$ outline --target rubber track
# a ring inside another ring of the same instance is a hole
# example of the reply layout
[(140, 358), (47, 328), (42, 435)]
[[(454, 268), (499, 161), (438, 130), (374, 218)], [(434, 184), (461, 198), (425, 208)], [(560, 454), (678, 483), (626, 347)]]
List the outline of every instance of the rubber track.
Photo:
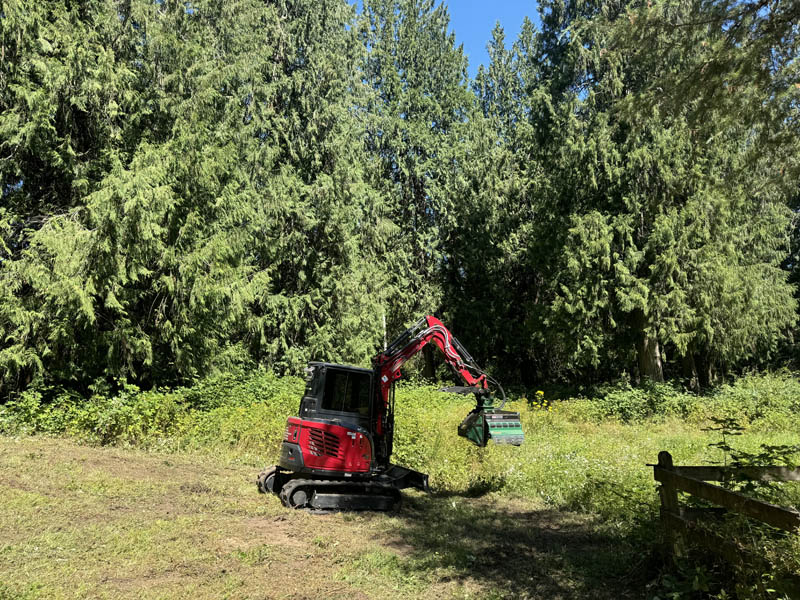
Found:
[(259, 493), (268, 493), (269, 491), (266, 487), (266, 481), (269, 476), (277, 472), (277, 468), (274, 466), (265, 469), (261, 472), (257, 478), (257, 485)]
[(311, 498), (314, 492), (326, 487), (331, 491), (338, 489), (342, 493), (372, 495), (372, 492), (382, 492), (395, 497), (394, 507), (400, 499), (400, 493), (398, 489), (389, 485), (372, 482), (345, 481), (337, 480), (302, 479), (293, 479), (285, 483), (280, 493), (280, 499), (285, 506), (292, 508), (306, 508), (315, 509), (307, 504), (300, 506), (291, 503), (292, 494), (299, 488), (308, 486), (307, 498)]

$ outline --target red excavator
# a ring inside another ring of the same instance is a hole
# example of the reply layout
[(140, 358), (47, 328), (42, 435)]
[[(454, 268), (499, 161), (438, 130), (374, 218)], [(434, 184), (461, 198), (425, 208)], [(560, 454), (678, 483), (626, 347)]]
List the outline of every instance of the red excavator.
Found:
[[(485, 446), (490, 442), (520, 445), (524, 439), (519, 413), (502, 410), (505, 399), (502, 387), (482, 370), (438, 318), (426, 315), (372, 359), (373, 369), (368, 369), (322, 362), (310, 362), (307, 368), (306, 387), (300, 404), (299, 415), (288, 419), (278, 465), (267, 468), (258, 477), (258, 490), (263, 493), (276, 493), (286, 507), (337, 510), (389, 510), (400, 500), (400, 490), (409, 487), (428, 491), (428, 475), (390, 463), (394, 431), (395, 383), (401, 376), (401, 366), (431, 342), (442, 351), (446, 362), (466, 385), (442, 389), (447, 392), (475, 395), (476, 405), (458, 427), (458, 433), (479, 446)], [(500, 393), (501, 401), (496, 408), (490, 387)]]

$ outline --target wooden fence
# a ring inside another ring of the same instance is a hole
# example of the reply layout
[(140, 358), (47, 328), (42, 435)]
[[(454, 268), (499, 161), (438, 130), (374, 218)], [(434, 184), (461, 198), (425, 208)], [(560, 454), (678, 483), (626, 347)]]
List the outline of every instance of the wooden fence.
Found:
[[(661, 518), (665, 530), (669, 551), (674, 555), (683, 555), (685, 542), (696, 543), (716, 553), (735, 565), (750, 563), (755, 558), (738, 544), (699, 526), (698, 519), (729, 511), (738, 513), (790, 532), (800, 532), (800, 512), (748, 497), (741, 493), (725, 489), (706, 481), (746, 480), (765, 481), (800, 481), (800, 468), (793, 469), (777, 466), (743, 467), (697, 466), (674, 466), (670, 453), (663, 451), (658, 454), (658, 464), (653, 465), (655, 480), (660, 482)], [(691, 508), (680, 505), (678, 498), (679, 490), (719, 506), (714, 508)]]

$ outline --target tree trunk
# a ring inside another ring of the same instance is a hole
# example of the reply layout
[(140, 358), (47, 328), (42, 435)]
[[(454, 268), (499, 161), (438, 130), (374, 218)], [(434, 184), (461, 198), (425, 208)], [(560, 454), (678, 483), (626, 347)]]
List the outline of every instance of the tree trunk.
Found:
[(708, 387), (714, 384), (717, 379), (713, 361), (707, 353), (701, 353), (698, 357), (700, 382), (703, 387)]
[(634, 319), (638, 330), (637, 353), (639, 374), (641, 379), (649, 379), (656, 382), (664, 382), (662, 359), (659, 346), (656, 336), (648, 332), (647, 323), (643, 311), (637, 310), (634, 314)]
[(426, 379), (431, 380), (435, 379), (435, 359), (434, 355), (435, 349), (432, 344), (428, 344), (423, 348), (424, 366), (422, 375)]
[(686, 353), (682, 358), (682, 366), (683, 376), (688, 382), (688, 388), (697, 393), (700, 389), (700, 381), (693, 353), (688, 349)]

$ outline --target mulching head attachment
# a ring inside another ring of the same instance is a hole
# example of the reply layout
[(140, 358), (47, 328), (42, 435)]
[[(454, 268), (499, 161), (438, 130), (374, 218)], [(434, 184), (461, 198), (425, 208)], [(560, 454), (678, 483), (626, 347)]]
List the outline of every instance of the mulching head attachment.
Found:
[(468, 439), (480, 447), (485, 447), (491, 439), (495, 444), (509, 444), (519, 446), (525, 440), (519, 413), (482, 406), (478, 406), (470, 412), (458, 427), (458, 434)]

